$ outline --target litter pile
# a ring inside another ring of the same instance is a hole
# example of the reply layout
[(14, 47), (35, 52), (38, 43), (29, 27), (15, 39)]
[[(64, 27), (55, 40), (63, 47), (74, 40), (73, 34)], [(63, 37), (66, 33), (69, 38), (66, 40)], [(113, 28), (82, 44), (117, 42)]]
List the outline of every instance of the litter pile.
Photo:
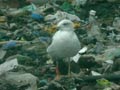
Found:
[[(0, 0), (0, 90), (87, 90), (120, 90), (120, 0)], [(68, 66), (67, 61), (60, 60), (59, 65), (60, 74), (61, 74), (59, 81), (55, 79), (56, 73), (56, 68), (55, 62), (51, 58), (46, 51), (47, 48), (50, 44), (52, 40), (52, 37), (57, 30), (56, 27), (57, 23), (63, 19), (67, 19), (71, 20), (74, 24), (76, 29), (75, 31), (81, 43), (81, 48), (79, 52), (73, 57), (71, 57), (71, 77), (67, 77)]]

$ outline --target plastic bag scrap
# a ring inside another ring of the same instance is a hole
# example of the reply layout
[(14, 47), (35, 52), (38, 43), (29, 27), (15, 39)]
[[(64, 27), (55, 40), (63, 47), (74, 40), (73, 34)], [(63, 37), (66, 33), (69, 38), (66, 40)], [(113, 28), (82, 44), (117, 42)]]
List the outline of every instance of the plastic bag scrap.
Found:
[(63, 19), (68, 19), (72, 21), (78, 21), (79, 23), (80, 19), (78, 16), (72, 14), (66, 13), (68, 12), (57, 11), (54, 15), (50, 15), (50, 14), (45, 17), (45, 21), (54, 21), (52, 22), (56, 23)]
[(7, 61), (4, 63), (0, 65), (0, 75), (4, 74), (4, 73), (13, 69), (18, 66), (18, 62), (17, 59), (12, 59), (14, 60)]
[(12, 85), (16, 85), (17, 87), (21, 87), (27, 85), (28, 85), (27, 89), (24, 90), (37, 90), (37, 77), (36, 77), (33, 75), (29, 73), (25, 73), (13, 72), (8, 72), (10, 73), (6, 73), (5, 78), (5, 80), (11, 84)]
[(7, 15), (8, 14), (10, 16), (20, 16), (24, 15), (28, 12), (32, 12), (36, 10), (37, 8), (34, 4), (30, 4), (32, 5), (29, 5), (19, 9), (11, 11), (8, 11)]

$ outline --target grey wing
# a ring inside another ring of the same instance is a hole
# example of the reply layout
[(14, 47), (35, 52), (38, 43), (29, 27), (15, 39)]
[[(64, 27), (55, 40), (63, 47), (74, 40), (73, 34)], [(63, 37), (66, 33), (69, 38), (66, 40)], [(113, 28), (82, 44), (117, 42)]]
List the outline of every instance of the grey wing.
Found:
[(58, 36), (59, 32), (60, 31), (56, 32), (52, 38), (52, 42), (51, 43), (48, 47), (47, 49), (47, 53), (51, 55), (52, 57), (57, 56), (55, 54), (57, 50), (56, 50), (58, 46), (59, 37)]

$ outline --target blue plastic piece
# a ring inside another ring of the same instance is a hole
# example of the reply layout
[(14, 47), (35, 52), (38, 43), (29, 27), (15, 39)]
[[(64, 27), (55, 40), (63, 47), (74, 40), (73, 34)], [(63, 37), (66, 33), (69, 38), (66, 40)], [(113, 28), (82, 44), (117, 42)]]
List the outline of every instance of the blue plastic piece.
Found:
[(34, 13), (32, 13), (31, 16), (33, 19), (38, 20), (39, 20), (39, 21), (44, 19), (44, 17), (42, 15)]
[(9, 41), (8, 43), (4, 44), (2, 48), (4, 49), (8, 49), (16, 46), (17, 42), (16, 44), (16, 41)]

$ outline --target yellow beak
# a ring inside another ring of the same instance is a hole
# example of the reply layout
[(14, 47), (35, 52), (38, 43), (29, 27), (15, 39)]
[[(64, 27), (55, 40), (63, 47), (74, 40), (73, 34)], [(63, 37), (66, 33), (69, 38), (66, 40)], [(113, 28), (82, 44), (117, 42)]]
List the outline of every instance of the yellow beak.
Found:
[(80, 23), (76, 22), (74, 22), (74, 28), (76, 29), (80, 28)]

